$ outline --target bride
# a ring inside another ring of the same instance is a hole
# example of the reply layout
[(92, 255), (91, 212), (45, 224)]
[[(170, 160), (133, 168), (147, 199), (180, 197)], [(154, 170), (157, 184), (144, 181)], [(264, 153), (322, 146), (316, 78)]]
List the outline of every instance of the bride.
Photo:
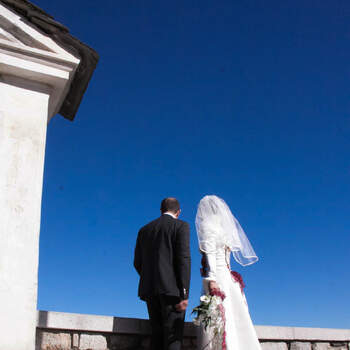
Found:
[(230, 256), (232, 252), (235, 261), (244, 266), (255, 263), (258, 259), (243, 230), (225, 202), (215, 195), (206, 196), (200, 201), (196, 217), (196, 226), (200, 250), (202, 254), (202, 267), (201, 272), (203, 279), (203, 286), (204, 294), (224, 293), (225, 297), (222, 304), (224, 311), (224, 332), (220, 342), (213, 341), (213, 331), (209, 328), (200, 327), (198, 339), (198, 349), (213, 350), (225, 349), (230, 350), (257, 350), (261, 349), (254, 327), (251, 320), (245, 296), (243, 291), (244, 285), (243, 281), (238, 273), (230, 271)]

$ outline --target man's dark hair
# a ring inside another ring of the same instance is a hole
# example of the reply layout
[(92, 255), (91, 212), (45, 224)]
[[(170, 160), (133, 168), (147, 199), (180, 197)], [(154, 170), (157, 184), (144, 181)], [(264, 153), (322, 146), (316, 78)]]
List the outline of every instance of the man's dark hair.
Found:
[(161, 203), (161, 207), (160, 209), (162, 213), (169, 212), (167, 211), (175, 213), (180, 210), (180, 204), (178, 200), (175, 198), (170, 197), (163, 199)]

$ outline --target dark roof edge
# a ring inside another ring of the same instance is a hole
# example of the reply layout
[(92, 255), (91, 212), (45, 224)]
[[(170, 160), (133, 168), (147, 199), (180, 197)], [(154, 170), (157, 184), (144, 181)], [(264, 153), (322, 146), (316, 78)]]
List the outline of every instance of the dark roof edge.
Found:
[(53, 19), (53, 17), (35, 5), (26, 0), (0, 0), (2, 2), (13, 9), (20, 14), (24, 16), (40, 30), (50, 37), (56, 43), (76, 57), (80, 59), (80, 63), (77, 68), (69, 90), (65, 99), (59, 111), (62, 116), (70, 120), (74, 119), (93, 73), (99, 60), (99, 56), (97, 52), (71, 35), (66, 27)]

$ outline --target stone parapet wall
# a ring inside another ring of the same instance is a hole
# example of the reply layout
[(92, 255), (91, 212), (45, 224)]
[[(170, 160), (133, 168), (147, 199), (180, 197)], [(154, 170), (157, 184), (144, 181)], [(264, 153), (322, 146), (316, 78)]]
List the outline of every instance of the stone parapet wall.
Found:
[[(38, 315), (36, 341), (36, 350), (144, 350), (148, 349), (150, 338), (150, 328), (147, 320), (114, 317), (39, 311)], [(263, 350), (350, 350), (350, 330), (344, 329), (330, 329), (291, 327), (255, 326)], [(183, 350), (196, 350), (196, 327), (191, 323), (186, 323)]]

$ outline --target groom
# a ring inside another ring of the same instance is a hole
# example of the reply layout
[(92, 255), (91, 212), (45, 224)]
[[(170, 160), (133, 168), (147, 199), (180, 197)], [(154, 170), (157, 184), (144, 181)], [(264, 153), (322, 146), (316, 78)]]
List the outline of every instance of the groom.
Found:
[(161, 216), (140, 229), (137, 239), (134, 260), (134, 265), (140, 277), (139, 288), (139, 299), (146, 301), (152, 330), (151, 350), (181, 350), (185, 313), (188, 303), (191, 263), (189, 237), (190, 231), (188, 223), (178, 219), (181, 211), (178, 200), (174, 198), (165, 198), (161, 203)]

